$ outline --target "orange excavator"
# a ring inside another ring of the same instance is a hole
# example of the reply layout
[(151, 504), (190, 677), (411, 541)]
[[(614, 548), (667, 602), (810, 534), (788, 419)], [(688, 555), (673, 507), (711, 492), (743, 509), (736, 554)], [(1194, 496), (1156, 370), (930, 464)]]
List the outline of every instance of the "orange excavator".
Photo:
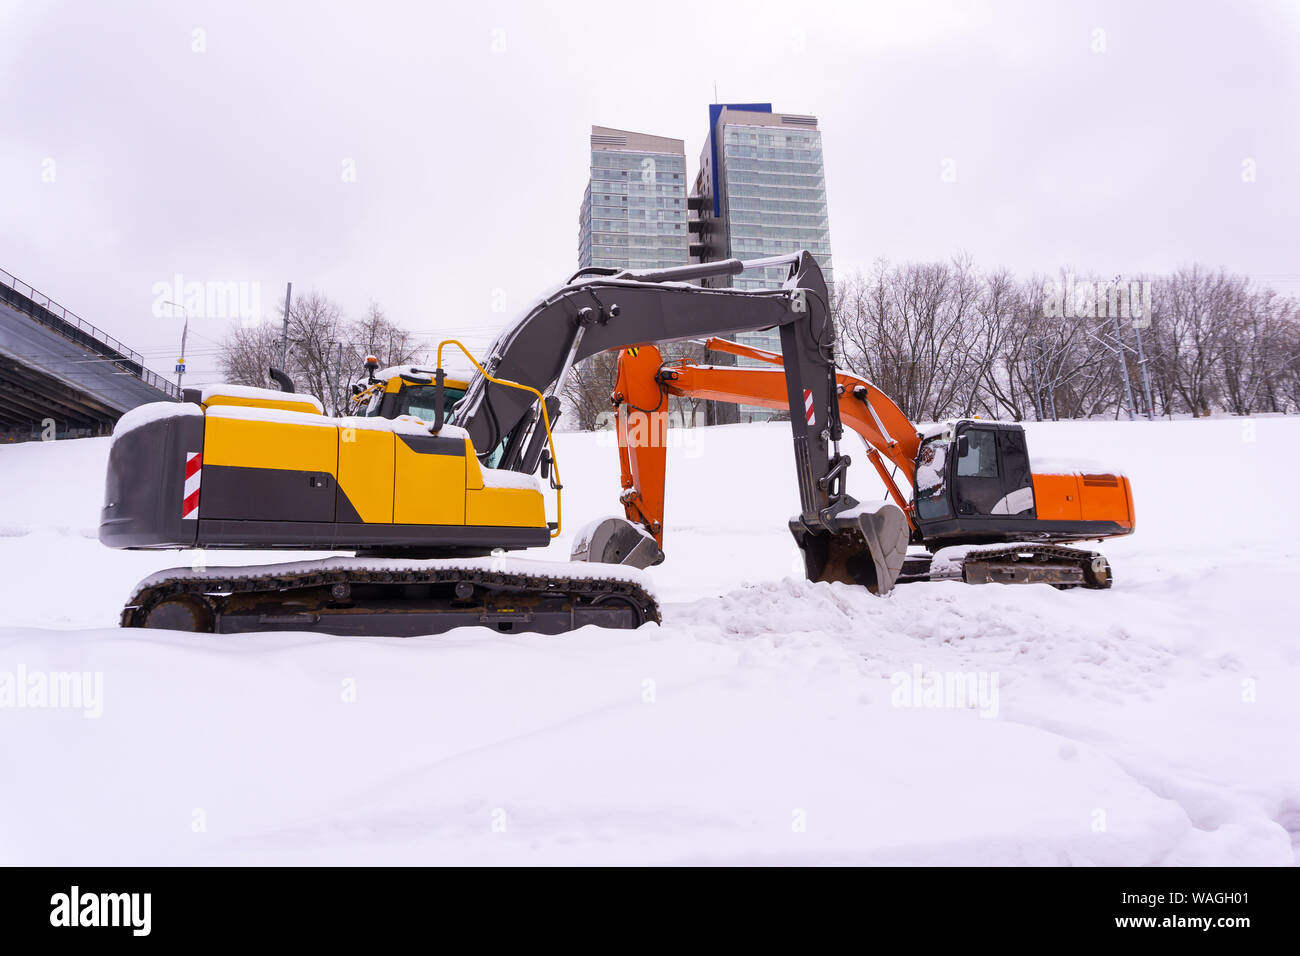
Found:
[[(1031, 469), (1024, 429), (1019, 424), (962, 418), (919, 430), (891, 399), (867, 380), (836, 370), (840, 418), (865, 441), (867, 456), (892, 500), (906, 516), (911, 545), (896, 582), (954, 579), (972, 583), (1046, 583), (1062, 587), (1108, 588), (1113, 579), (1105, 556), (1067, 543), (1129, 535), (1135, 527), (1131, 486), (1125, 475), (1071, 468)], [(645, 565), (663, 561), (667, 408), (670, 395), (786, 410), (790, 408), (781, 355), (720, 338), (706, 339), (707, 349), (759, 361), (759, 366), (705, 366), (686, 361), (666, 362), (653, 344), (622, 349), (614, 391), (625, 517), (643, 533), (629, 541), (640, 554), (606, 553), (606, 559)], [(608, 548), (628, 550), (629, 538), (616, 535), (621, 519), (610, 519), (605, 542), (597, 530), (588, 535)], [(878, 581), (871, 590), (886, 591), (892, 582)]]

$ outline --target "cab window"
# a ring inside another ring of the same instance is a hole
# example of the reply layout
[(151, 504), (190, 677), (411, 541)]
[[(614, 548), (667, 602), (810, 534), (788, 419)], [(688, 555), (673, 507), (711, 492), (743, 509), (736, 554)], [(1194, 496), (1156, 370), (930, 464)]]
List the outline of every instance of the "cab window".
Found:
[(964, 432), (965, 446), (964, 452), (959, 456), (957, 463), (957, 477), (995, 478), (998, 476), (996, 446), (996, 434), (990, 429), (969, 429)]
[(487, 468), (494, 468), (498, 467), (504, 455), (507, 445), (507, 441), (503, 440), (497, 446), (484, 460), (483, 463)]
[(922, 519), (941, 518), (951, 513), (946, 485), (946, 466), (950, 443), (937, 437), (924, 441), (918, 454), (916, 476), (916, 503), (918, 516)]
[[(405, 386), (400, 395), (396, 415), (411, 415), (431, 423), (436, 418), (437, 390), (435, 385)], [(444, 415), (450, 417), (451, 407), (464, 396), (464, 390), (444, 387)]]

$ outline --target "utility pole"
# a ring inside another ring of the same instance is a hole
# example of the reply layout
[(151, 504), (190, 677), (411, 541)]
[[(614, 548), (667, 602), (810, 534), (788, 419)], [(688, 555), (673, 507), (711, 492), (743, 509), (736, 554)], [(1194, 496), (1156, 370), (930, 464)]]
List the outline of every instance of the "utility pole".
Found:
[[(1040, 376), (1038, 350), (1034, 349), (1030, 353), (1031, 370), (1033, 382), (1033, 402), (1036, 420), (1042, 421), (1044, 417), (1042, 403), (1042, 381)], [(1034, 340), (1036, 346), (1039, 340)]]
[[(1142, 326), (1138, 324), (1137, 320), (1133, 318), (1133, 325), (1136, 341), (1137, 359), (1140, 371), (1147, 421), (1153, 420), (1153, 404), (1149, 372), (1143, 346), (1141, 331)], [(1143, 315), (1143, 321), (1149, 323), (1151, 316)], [(1132, 311), (1130, 301), (1130, 317)]]
[(280, 364), (281, 370), (286, 370), (287, 358), (287, 341), (290, 313), (292, 283), (290, 281), (287, 285), (282, 333)]
[(1055, 399), (1055, 389), (1056, 379), (1054, 374), (1049, 372), (1050, 364), (1047, 354), (1047, 345), (1045, 340), (1041, 338), (1038, 340), (1039, 354), (1046, 393), (1047, 409), (1052, 421), (1058, 421)]
[(175, 366), (175, 373), (177, 377), (177, 386), (182, 395), (179, 400), (183, 400), (182, 382), (185, 369), (185, 357), (188, 327), (188, 314), (186, 309), (177, 303), (168, 300), (165, 304), (181, 309), (184, 317), (184, 321), (181, 344), (180, 356)]
[(346, 391), (343, 380), (344, 376), (343, 369), (343, 343), (340, 341), (337, 345), (337, 367), (335, 404), (336, 414), (341, 414), (347, 399)]
[[(1125, 351), (1125, 346), (1122, 337), (1118, 313), (1118, 303), (1116, 309), (1107, 309), (1110, 311), (1115, 339), (1116, 352), (1119, 363), (1119, 369), (1123, 382), (1127, 414), (1130, 421), (1135, 419), (1133, 408), (1133, 397), (1130, 377), (1128, 372)], [(1115, 278), (1115, 288), (1118, 289), (1121, 278), (1118, 274)]]

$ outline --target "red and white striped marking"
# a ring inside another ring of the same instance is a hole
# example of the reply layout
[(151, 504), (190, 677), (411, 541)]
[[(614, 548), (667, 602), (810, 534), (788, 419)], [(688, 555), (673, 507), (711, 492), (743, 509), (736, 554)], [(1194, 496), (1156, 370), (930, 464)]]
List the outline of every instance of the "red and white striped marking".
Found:
[(186, 454), (185, 477), (181, 519), (198, 519), (198, 514), (200, 491), (202, 456), (200, 452), (192, 452)]
[(808, 389), (804, 389), (804, 400), (806, 419), (809, 425), (815, 424), (814, 400), (812, 391)]

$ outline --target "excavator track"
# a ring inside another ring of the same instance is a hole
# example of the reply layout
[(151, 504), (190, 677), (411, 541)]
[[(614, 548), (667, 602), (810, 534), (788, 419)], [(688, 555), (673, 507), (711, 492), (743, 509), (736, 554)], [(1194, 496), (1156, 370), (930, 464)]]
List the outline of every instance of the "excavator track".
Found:
[(484, 626), (503, 633), (557, 634), (588, 625), (610, 628), (635, 628), (646, 622), (661, 622), (660, 610), (645, 580), (633, 569), (584, 565), (578, 574), (570, 564), (503, 558), (422, 560), (329, 558), (292, 564), (161, 571), (139, 583), (122, 614), (121, 625), (213, 633), (240, 633), (262, 631), (305, 631), (341, 635), (406, 636), (441, 633), (457, 627)]
[(974, 546), (967, 549), (942, 549), (935, 554), (908, 554), (898, 583), (945, 580), (957, 580), (972, 584), (997, 583), (1046, 583), (1060, 588), (1081, 587), (1092, 589), (1111, 588), (1113, 577), (1109, 563), (1102, 553), (1057, 545), (1034, 543)]

